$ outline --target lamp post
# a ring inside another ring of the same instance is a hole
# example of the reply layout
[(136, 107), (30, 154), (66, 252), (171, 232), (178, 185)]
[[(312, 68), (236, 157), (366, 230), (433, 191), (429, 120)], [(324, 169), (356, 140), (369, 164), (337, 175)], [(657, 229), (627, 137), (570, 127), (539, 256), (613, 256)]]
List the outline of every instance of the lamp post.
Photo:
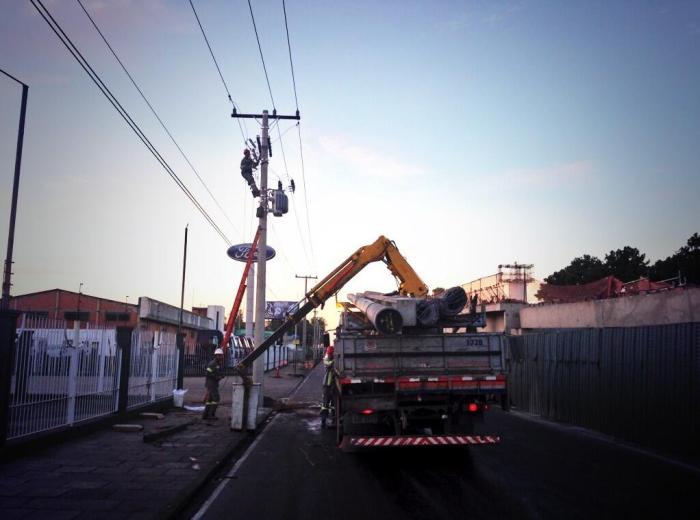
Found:
[(7, 245), (7, 251), (5, 263), (2, 290), (2, 298), (0, 301), (0, 307), (3, 311), (9, 308), (13, 255), (15, 227), (18, 193), (23, 145), (28, 89), (27, 85), (1, 69), (1, 73), (18, 83), (22, 86), (22, 93), (19, 126), (16, 152), (10, 218)]

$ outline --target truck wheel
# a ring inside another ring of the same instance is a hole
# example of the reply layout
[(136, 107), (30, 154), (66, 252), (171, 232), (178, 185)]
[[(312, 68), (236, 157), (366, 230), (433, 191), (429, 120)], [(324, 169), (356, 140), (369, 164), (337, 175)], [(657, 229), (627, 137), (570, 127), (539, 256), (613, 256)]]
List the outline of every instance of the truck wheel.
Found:
[(501, 406), (502, 410), (507, 412), (510, 411), (510, 403), (508, 394), (506, 393), (501, 395)]

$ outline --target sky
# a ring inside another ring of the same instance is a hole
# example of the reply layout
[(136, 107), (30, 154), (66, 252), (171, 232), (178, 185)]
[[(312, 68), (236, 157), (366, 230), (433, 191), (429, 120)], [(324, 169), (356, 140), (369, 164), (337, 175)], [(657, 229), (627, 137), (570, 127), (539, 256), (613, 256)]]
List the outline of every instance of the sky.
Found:
[[(278, 254), (268, 265), (267, 300), (300, 300), (305, 283), (294, 275), (324, 276), (357, 249), (383, 235), (393, 240), (428, 287), (450, 287), (496, 272), (498, 263), (534, 263), (534, 276), (542, 279), (584, 253), (600, 257), (627, 244), (640, 249), (652, 262), (676, 252), (700, 226), (700, 3), (693, 1), (286, 1), (286, 7), (301, 123), (282, 121), (273, 131), (270, 185), (296, 183), (287, 216), (270, 218), (268, 241)], [(231, 306), (243, 267), (226, 256), (227, 243), (213, 230), (109, 104), (27, 0), (1, 0), (0, 68), (30, 85), (14, 252), (13, 295), (60, 287), (132, 303), (141, 295), (179, 305), (184, 229), (189, 226), (185, 307), (213, 304)], [(227, 95), (187, 0), (82, 0), (86, 7), (203, 180), (205, 188), (144, 103), (75, 0), (44, 0), (45, 5), (170, 165), (233, 244), (251, 241), (256, 226), (253, 199), (238, 170), (244, 144)], [(246, 0), (193, 0), (233, 100), (247, 114), (273, 109)], [(276, 110), (291, 115), (296, 108), (281, 1), (251, 1)], [(21, 88), (0, 75), (0, 232), (8, 226)], [(339, 293), (395, 290), (395, 282), (382, 264), (372, 264)], [(321, 314), (333, 324), (338, 315), (332, 302)], [(251, 137), (261, 132), (258, 124), (248, 119), (244, 131)]]

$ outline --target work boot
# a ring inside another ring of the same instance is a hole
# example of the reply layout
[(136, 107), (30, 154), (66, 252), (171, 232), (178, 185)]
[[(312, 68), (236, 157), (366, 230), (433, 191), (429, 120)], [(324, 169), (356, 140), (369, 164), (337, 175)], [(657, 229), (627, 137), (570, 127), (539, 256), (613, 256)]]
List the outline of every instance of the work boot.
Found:
[(207, 420), (209, 416), (210, 405), (206, 404), (204, 410), (202, 417), (202, 420)]
[(212, 404), (211, 407), (209, 419), (216, 420), (218, 420), (218, 417), (216, 415), (216, 409), (218, 408), (218, 404)]

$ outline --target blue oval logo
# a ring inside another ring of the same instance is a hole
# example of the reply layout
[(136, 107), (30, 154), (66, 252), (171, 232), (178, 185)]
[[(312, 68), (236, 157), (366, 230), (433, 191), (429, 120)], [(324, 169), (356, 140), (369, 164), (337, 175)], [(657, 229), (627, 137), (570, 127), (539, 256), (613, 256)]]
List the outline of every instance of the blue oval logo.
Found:
[[(246, 262), (252, 245), (250, 242), (245, 244), (239, 244), (229, 247), (227, 251), (227, 255), (234, 260), (242, 262)], [(267, 246), (266, 259), (268, 261), (275, 257), (276, 253), (273, 247)], [(259, 249), (254, 252), (253, 260), (257, 262)]]

